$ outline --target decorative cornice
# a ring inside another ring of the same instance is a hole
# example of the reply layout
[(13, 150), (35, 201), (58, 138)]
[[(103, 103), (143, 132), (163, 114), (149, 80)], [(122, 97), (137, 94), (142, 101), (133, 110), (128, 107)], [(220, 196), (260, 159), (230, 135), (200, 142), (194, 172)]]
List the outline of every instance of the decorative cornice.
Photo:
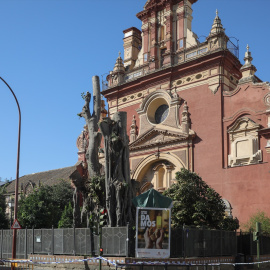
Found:
[[(144, 6), (144, 10), (136, 14), (138, 15), (135, 16), (141, 20), (143, 20), (145, 17), (150, 15), (152, 11), (157, 11), (165, 9), (168, 5), (173, 5), (173, 4), (182, 2), (185, 0), (148, 0)], [(197, 2), (199, 0), (189, 0), (190, 3), (193, 4)]]

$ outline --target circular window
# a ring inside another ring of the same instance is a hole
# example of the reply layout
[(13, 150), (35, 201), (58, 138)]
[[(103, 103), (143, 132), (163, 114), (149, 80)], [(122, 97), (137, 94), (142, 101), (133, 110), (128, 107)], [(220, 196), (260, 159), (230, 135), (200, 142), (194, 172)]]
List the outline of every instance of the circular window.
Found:
[(182, 84), (182, 80), (178, 80), (177, 82), (177, 86), (178, 85)]
[(195, 78), (198, 79), (202, 78), (202, 74), (197, 74)]
[(123, 98), (122, 101), (125, 102), (127, 101), (127, 98)]
[(136, 96), (141, 97), (142, 95), (142, 93), (138, 93), (138, 95)]
[(160, 97), (153, 100), (152, 101), (149, 105), (147, 109), (147, 116), (150, 123), (155, 124), (159, 124), (163, 122), (167, 117), (169, 113), (169, 106), (167, 102), (163, 97)]
[(188, 82), (192, 79), (189, 77), (185, 80)]
[(169, 110), (169, 106), (166, 104), (162, 104), (164, 105), (159, 106), (156, 111), (155, 114), (155, 122), (158, 124), (162, 122), (167, 118)]
[(129, 98), (134, 99), (134, 95), (133, 95)]

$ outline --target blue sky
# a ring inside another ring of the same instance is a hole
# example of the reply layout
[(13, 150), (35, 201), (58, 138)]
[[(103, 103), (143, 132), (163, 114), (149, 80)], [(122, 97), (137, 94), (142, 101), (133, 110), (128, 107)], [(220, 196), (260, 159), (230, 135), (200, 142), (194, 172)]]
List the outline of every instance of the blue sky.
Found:
[[(20, 162), (20, 176), (32, 173), (60, 168), (73, 165), (77, 162), (76, 140), (82, 129), (85, 121), (77, 116), (84, 104), (80, 93), (92, 90), (91, 76), (102, 75), (112, 70), (119, 51), (123, 52), (123, 30), (133, 26), (140, 29), (141, 23), (135, 16), (143, 7), (145, 0), (0, 0), (0, 27), (1, 31), (0, 54), (0, 74), (10, 85), (18, 98), (22, 113), (21, 149)], [(198, 36), (208, 36), (217, 8), (222, 22), (228, 36), (238, 38), (240, 47), (240, 59), (242, 64), (247, 42), (254, 58), (253, 63), (258, 69), (256, 74), (264, 81), (270, 80), (269, 70), (270, 56), (269, 46), (270, 6), (270, 0), (199, 0), (193, 7), (193, 30)], [(0, 81), (0, 175), (2, 182), (6, 178), (15, 178), (16, 172), (17, 138), (18, 128), (18, 114), (15, 100), (5, 85)], [(205, 39), (201, 37), (200, 42)]]

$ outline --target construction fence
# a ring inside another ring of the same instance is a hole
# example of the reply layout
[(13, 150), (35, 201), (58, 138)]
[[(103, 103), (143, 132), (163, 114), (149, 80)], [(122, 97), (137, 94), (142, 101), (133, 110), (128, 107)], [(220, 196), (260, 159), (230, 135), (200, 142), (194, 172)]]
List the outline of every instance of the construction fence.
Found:
[[(252, 255), (256, 255), (256, 244), (252, 238), (252, 234), (246, 234), (227, 231), (192, 228), (184, 226), (183, 228), (171, 230), (171, 245), (170, 250), (171, 258), (206, 257), (229, 256), (234, 256), (240, 252), (243, 256)], [(17, 258), (23, 259), (27, 259), (29, 254), (88, 256), (95, 256), (99, 255), (99, 236), (94, 233), (91, 228), (77, 228), (55, 229), (25, 229), (17, 230), (17, 237), (16, 250)], [(128, 226), (124, 227), (104, 227), (102, 235), (102, 244), (104, 256), (131, 257), (135, 255), (135, 230)], [(11, 258), (12, 254), (12, 244), (13, 230), (0, 230), (0, 258)], [(270, 254), (270, 236), (262, 236), (260, 242), (261, 249), (261, 254)]]

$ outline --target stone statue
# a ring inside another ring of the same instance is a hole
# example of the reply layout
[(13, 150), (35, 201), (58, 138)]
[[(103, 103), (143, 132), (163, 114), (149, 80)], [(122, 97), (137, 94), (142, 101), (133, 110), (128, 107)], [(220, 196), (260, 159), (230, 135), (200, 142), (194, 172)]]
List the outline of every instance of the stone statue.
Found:
[(104, 118), (100, 123), (100, 129), (104, 137), (105, 159), (105, 175), (106, 197), (106, 206), (108, 213), (109, 225), (113, 227), (116, 226), (125, 226), (127, 222), (133, 223), (131, 208), (131, 204), (132, 194), (130, 177), (129, 156), (129, 150), (128, 145), (129, 141), (126, 130), (127, 120), (126, 112), (118, 112), (113, 115), (112, 119), (108, 118)]

